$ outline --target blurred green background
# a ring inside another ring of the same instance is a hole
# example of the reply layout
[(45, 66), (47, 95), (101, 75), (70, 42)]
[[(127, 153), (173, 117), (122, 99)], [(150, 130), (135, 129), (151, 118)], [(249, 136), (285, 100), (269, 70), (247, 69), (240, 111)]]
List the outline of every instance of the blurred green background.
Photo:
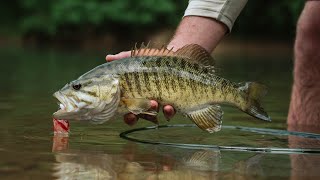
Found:
[[(183, 15), (188, 3), (187, 0), (157, 0), (140, 1), (118, 0), (25, 0), (2, 1), (0, 8), (0, 19), (1, 23), (0, 34), (0, 41), (33, 44), (42, 43), (48, 44), (79, 45), (79, 41), (87, 44), (98, 44), (103, 45), (108, 49), (108, 44), (117, 45), (121, 48), (128, 46), (124, 42), (130, 43), (135, 42), (147, 41), (155, 39), (154, 34), (165, 32), (171, 36), (175, 28)], [(233, 37), (254, 39), (261, 38), (272, 38), (277, 40), (292, 41), (294, 37), (296, 21), (303, 7), (304, 1), (298, 0), (279, 0), (258, 1), (250, 0), (246, 5), (234, 27), (232, 34)]]

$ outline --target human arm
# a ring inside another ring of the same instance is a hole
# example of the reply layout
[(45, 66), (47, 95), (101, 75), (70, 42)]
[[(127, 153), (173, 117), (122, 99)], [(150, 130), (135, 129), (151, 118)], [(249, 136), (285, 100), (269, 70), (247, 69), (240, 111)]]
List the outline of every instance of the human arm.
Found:
[[(211, 52), (218, 44), (222, 38), (223, 38), (227, 31), (227, 26), (211, 18), (194, 16), (188, 16), (183, 18), (178, 27), (175, 34), (170, 42), (167, 47), (170, 49), (176, 50), (188, 44), (198, 44), (205, 48), (207, 51)], [(111, 61), (124, 58), (130, 56), (130, 51), (125, 51), (115, 55), (107, 55), (106, 58), (107, 61)], [(166, 118), (170, 119), (174, 116), (175, 112), (174, 108), (170, 105), (163, 105), (163, 112)], [(138, 118), (135, 114), (130, 113), (125, 115), (124, 120), (128, 125), (133, 125), (137, 122)], [(159, 105), (156, 101), (152, 100), (151, 103), (153, 110), (157, 110)]]
[[(215, 48), (222, 39), (227, 32), (227, 26), (220, 22), (214, 19), (205, 17), (195, 16), (185, 16), (181, 21), (173, 37), (167, 46), (168, 50), (169, 49), (173, 48), (174, 51), (188, 44), (197, 44), (201, 46), (210, 52)], [(130, 56), (130, 51), (124, 51), (114, 55), (107, 55), (106, 58), (107, 61), (111, 61), (124, 58)]]
[(184, 17), (180, 23), (172, 39), (168, 45), (168, 48), (172, 48), (176, 50), (188, 44), (197, 44), (205, 48), (208, 52), (212, 52), (219, 43), (222, 40), (226, 33), (231, 32), (234, 23), (236, 19), (246, 4), (248, 0), (189, 0), (189, 4), (185, 12)]
[(197, 44), (205, 48), (208, 52), (212, 52), (213, 50), (223, 38), (227, 32), (227, 26), (216, 20), (211, 18), (196, 16), (187, 16), (182, 19), (173, 37), (168, 45), (168, 49), (176, 50), (188, 44)]
[[(181, 21), (173, 37), (167, 46), (170, 50), (172, 47), (174, 51), (188, 44), (197, 44), (205, 48), (208, 52), (212, 52), (213, 50), (223, 38), (225, 34), (231, 31), (233, 23), (248, 0), (190, 0), (188, 7), (185, 12), (185, 16)], [(106, 60), (111, 61), (131, 56), (130, 55), (130, 51), (125, 51), (115, 55), (107, 55)], [(163, 106), (163, 111), (166, 118), (169, 119), (173, 117), (175, 113), (174, 107), (167, 105)], [(136, 124), (138, 117), (131, 113), (129, 114), (125, 115), (125, 122), (130, 125)], [(155, 101), (151, 101), (153, 109), (158, 109), (159, 104)]]

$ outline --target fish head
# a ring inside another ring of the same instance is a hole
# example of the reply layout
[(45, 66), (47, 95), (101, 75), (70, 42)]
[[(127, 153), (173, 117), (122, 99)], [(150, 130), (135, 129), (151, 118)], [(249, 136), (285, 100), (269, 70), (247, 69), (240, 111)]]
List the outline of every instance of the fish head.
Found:
[(64, 119), (69, 120), (73, 119), (78, 120), (89, 120), (96, 123), (102, 123), (110, 119), (114, 115), (116, 111), (120, 101), (119, 78), (115, 76), (111, 75), (102, 75), (91, 78), (82, 78), (82, 77), (67, 84), (53, 95), (59, 102), (59, 107), (60, 109), (53, 114), (53, 117), (57, 119)]

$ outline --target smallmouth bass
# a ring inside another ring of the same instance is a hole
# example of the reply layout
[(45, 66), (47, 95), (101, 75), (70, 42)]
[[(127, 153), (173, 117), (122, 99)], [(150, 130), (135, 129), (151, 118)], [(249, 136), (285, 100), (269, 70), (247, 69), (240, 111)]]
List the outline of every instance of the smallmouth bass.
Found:
[(173, 106), (177, 112), (180, 112), (191, 119), (198, 127), (211, 133), (221, 130), (221, 125), (223, 113), (219, 104), (227, 104), (232, 105), (252, 116), (265, 121), (272, 121), (268, 115), (260, 105), (260, 100), (266, 93), (266, 86), (255, 82), (235, 83), (216, 75), (214, 68), (214, 61), (210, 54), (200, 46), (195, 44), (190, 44), (174, 52), (165, 48), (156, 49), (147, 47), (132, 50), (131, 57), (110, 62), (100, 65), (64, 86), (61, 90), (57, 91), (54, 95), (60, 102), (60, 109), (52, 115), (57, 119), (68, 119), (89, 120), (96, 123), (102, 123), (109, 120), (118, 112), (123, 112), (123, 110), (137, 114), (145, 114), (154, 116), (158, 113), (150, 110), (150, 99), (157, 100), (160, 104), (169, 104)]

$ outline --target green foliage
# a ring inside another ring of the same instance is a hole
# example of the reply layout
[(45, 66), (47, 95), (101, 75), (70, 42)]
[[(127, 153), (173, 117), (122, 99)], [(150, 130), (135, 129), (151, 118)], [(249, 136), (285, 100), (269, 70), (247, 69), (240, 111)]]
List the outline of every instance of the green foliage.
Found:
[(234, 29), (237, 34), (245, 36), (268, 36), (272, 37), (276, 36), (279, 38), (292, 38), (295, 32), (295, 28), (297, 20), (299, 16), (304, 5), (304, 1), (298, 0), (270, 0), (266, 1), (248, 1), (247, 5), (244, 9), (235, 25)]
[(45, 33), (54, 34), (56, 33), (58, 29), (64, 26), (75, 26), (80, 28), (84, 26), (100, 27), (110, 23), (115, 24), (123, 24), (131, 26), (140, 26), (153, 25), (157, 23), (160, 23), (164, 25), (172, 24), (172, 17), (181, 16), (181, 14), (176, 14), (178, 3), (172, 0), (160, 0), (162, 1), (154, 0), (143, 1), (121, 0), (49, 0), (45, 1), (41, 0), (21, 0), (21, 5), (25, 12), (25, 16), (22, 20), (22, 28), (24, 32), (31, 31), (41, 31)]
[[(3, 26), (0, 32), (5, 32), (2, 30), (10, 26), (15, 31), (25, 34), (32, 33), (53, 36), (60, 36), (66, 30), (76, 33), (118, 32), (134, 32), (159, 28), (164, 27), (174, 28), (180, 20), (187, 6), (188, 0), (147, 0), (143, 1), (121, 0), (11, 0), (9, 1), (4, 1), (0, 7), (0, 20)], [(251, 36), (275, 36), (289, 38), (294, 36), (296, 22), (305, 1), (297, 0), (278, 0), (258, 1), (250, 0), (247, 4), (237, 21), (234, 28), (233, 34), (241, 35), (246, 37)]]

